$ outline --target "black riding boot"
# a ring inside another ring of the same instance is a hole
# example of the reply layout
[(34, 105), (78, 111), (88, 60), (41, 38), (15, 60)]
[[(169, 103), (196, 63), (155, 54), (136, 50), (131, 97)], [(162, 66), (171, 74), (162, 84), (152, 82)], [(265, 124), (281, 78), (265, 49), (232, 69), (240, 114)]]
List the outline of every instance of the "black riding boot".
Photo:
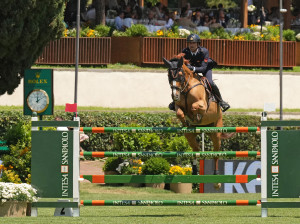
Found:
[(230, 108), (230, 106), (227, 102), (223, 101), (222, 97), (220, 93), (219, 89), (215, 83), (211, 83), (212, 91), (216, 98), (219, 104), (222, 109), (222, 112), (224, 112)]

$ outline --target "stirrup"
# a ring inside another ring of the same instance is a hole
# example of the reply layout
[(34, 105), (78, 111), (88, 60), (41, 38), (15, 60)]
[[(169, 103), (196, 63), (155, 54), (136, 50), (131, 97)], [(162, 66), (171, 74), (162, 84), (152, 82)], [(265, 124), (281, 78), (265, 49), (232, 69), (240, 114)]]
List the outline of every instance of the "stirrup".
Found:
[(170, 103), (168, 107), (170, 108), (168, 109), (175, 111), (175, 102), (174, 101)]

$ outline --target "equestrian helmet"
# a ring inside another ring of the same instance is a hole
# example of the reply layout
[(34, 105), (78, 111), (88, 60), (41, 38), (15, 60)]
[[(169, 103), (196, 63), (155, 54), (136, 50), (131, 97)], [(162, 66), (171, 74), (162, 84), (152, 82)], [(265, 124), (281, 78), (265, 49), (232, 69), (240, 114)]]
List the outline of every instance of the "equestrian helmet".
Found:
[(188, 43), (193, 42), (200, 43), (200, 37), (196, 34), (191, 34), (187, 37), (187, 41)]

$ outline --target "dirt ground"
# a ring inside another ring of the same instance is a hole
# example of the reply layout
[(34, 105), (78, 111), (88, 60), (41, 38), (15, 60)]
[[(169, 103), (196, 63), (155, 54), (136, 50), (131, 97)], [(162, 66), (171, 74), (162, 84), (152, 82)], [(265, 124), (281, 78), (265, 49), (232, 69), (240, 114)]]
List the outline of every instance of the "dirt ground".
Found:
[(93, 161), (85, 160), (84, 161), (80, 161), (80, 175), (104, 175), (102, 168), (104, 164), (104, 162), (96, 160), (97, 161)]

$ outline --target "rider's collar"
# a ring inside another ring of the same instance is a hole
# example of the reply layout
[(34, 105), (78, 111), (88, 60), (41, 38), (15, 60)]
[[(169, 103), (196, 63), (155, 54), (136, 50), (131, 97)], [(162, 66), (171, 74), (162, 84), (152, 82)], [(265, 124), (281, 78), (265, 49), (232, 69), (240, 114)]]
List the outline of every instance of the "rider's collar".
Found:
[(197, 54), (198, 52), (198, 47), (195, 52), (190, 51), (192, 52), (191, 53), (193, 56)]

